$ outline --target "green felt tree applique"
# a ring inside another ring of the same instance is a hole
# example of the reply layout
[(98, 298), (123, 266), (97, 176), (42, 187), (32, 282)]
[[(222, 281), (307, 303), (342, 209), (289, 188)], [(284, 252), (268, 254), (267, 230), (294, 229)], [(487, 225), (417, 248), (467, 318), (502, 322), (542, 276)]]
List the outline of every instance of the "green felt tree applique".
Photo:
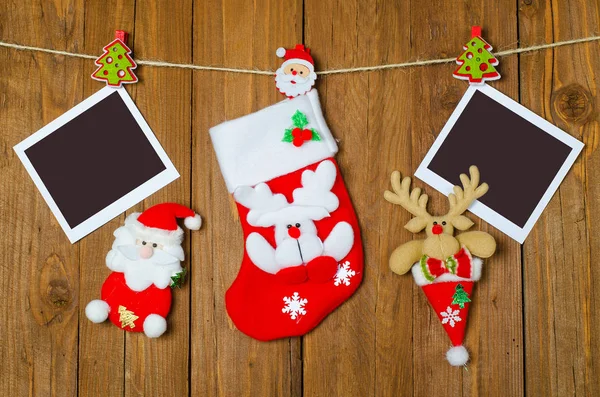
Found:
[(181, 287), (185, 281), (187, 273), (187, 272), (186, 268), (184, 268), (179, 272), (173, 276), (171, 278), (172, 281), (170, 287), (173, 289), (177, 287), (177, 288), (181, 288)]
[(455, 60), (459, 66), (453, 73), (453, 77), (464, 80), (468, 80), (470, 84), (482, 84), (487, 81), (500, 79), (500, 75), (494, 66), (498, 65), (498, 61), (491, 52), (492, 48), (481, 36), (481, 27), (475, 25), (472, 29), (472, 38), (467, 44), (463, 46), (464, 52)]
[(294, 146), (299, 147), (303, 145), (307, 141), (321, 141), (321, 138), (318, 132), (313, 128), (305, 128), (309, 123), (305, 114), (298, 109), (291, 118), (293, 123), (292, 127), (285, 130), (282, 142), (291, 142)]
[(94, 62), (100, 67), (92, 74), (92, 78), (101, 81), (105, 81), (109, 86), (120, 87), (122, 83), (134, 83), (138, 81), (137, 77), (132, 70), (138, 66), (130, 56), (131, 51), (124, 42), (126, 39), (126, 33), (122, 31), (117, 31), (115, 40), (103, 48), (105, 53)]
[(468, 294), (464, 289), (464, 288), (461, 284), (457, 284), (455, 288), (455, 292), (452, 298), (453, 298), (451, 304), (455, 304), (459, 305), (460, 308), (463, 309), (465, 305), (465, 303), (471, 302), (471, 301)]

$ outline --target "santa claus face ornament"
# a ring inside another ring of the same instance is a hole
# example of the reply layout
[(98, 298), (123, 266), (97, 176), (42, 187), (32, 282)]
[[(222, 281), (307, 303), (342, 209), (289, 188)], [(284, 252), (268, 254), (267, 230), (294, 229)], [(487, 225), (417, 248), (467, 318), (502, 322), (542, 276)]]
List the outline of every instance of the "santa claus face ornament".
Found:
[(303, 45), (299, 44), (293, 49), (278, 48), (276, 52), (277, 56), (285, 59), (280, 68), (276, 72), (276, 86), (281, 93), (291, 99), (300, 95), (303, 95), (310, 91), (315, 83), (317, 76), (314, 70), (314, 61), (310, 53), (310, 49), (306, 48)]
[(166, 317), (170, 310), (172, 288), (180, 287), (185, 279), (186, 270), (181, 267), (181, 263), (184, 259), (184, 252), (181, 245), (184, 235), (183, 229), (177, 225), (176, 218), (184, 218), (185, 227), (197, 231), (201, 225), (201, 217), (185, 206), (171, 203), (164, 203), (151, 207), (142, 213), (133, 213), (125, 220), (125, 225), (118, 228), (114, 234), (115, 240), (106, 258), (106, 265), (112, 272), (102, 286), (101, 299), (90, 301), (85, 310), (86, 315), (93, 323), (99, 323), (109, 319), (114, 324), (127, 331), (136, 332), (144, 332), (149, 338), (160, 337), (167, 329)]

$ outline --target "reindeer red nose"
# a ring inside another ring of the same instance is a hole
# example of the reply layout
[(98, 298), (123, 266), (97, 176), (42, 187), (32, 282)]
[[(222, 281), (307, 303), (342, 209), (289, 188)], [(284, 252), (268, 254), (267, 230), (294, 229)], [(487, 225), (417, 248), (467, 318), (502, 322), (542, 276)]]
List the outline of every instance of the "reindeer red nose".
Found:
[(297, 239), (300, 237), (301, 233), (299, 228), (294, 226), (293, 226), (288, 229), (288, 233), (291, 238)]
[(443, 232), (443, 227), (441, 225), (437, 224), (435, 224), (432, 228), (432, 233), (435, 235), (442, 234)]

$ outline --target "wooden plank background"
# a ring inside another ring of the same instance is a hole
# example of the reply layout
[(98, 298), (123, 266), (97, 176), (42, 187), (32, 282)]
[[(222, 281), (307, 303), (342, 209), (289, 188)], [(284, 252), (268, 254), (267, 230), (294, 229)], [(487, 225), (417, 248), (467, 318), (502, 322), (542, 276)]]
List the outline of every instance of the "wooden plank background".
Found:
[[(204, 216), (203, 230), (188, 235), (185, 246), (191, 277), (186, 287), (176, 293), (168, 334), (156, 340), (125, 333), (110, 325), (92, 325), (83, 315), (86, 303), (97, 296), (108, 272), (103, 260), (126, 213), (71, 246), (11, 148), (103, 86), (88, 77), (94, 69), (93, 61), (0, 48), (0, 282), (3, 295), (0, 322), (0, 395), (5, 396), (459, 396), (600, 396), (600, 268), (594, 261), (600, 253), (600, 156), (597, 151), (600, 141), (597, 71), (600, 67), (600, 46), (595, 42), (500, 58), (501, 80), (492, 85), (586, 143), (584, 150), (523, 247), (481, 221), (476, 225), (499, 239), (499, 252), (487, 263), (472, 306), (466, 340), (473, 358), (467, 370), (450, 367), (442, 356), (450, 342), (412, 277), (395, 276), (386, 265), (391, 250), (414, 236), (402, 228), (409, 215), (381, 199), (393, 169), (412, 174), (465, 91), (466, 83), (451, 78), (452, 64), (322, 77), (317, 84), (327, 121), (340, 145), (339, 162), (359, 219), (365, 250), (364, 283), (354, 296), (307, 336), (264, 343), (252, 340), (237, 331), (225, 312), (224, 293), (235, 277), (242, 257), (243, 235), (213, 154), (207, 130), (220, 122), (254, 112), (281, 99), (271, 77), (140, 66), (137, 72), (141, 82), (127, 88), (183, 177), (129, 211), (169, 200), (192, 206)], [(98, 55), (117, 29), (128, 30), (135, 57), (181, 63), (275, 70), (279, 64), (275, 48), (303, 43), (311, 48), (319, 69), (361, 66), (458, 55), (473, 25), (480, 24), (496, 51), (599, 34), (600, 4), (597, 0), (437, 1), (352, 0), (336, 1), (310, 0), (215, 0), (145, 1), (23, 0), (0, 3), (0, 37), (2, 41)], [(445, 209), (445, 199), (428, 187), (436, 211)]]

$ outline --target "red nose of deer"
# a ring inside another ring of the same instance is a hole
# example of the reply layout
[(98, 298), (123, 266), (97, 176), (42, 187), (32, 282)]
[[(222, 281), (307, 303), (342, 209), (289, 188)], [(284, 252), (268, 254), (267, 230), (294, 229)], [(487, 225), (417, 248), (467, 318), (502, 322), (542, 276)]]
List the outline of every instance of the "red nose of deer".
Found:
[(432, 227), (432, 233), (435, 235), (442, 234), (443, 232), (443, 227), (441, 225), (437, 224)]
[(297, 239), (299, 238), (301, 234), (300, 229), (294, 226), (293, 226), (288, 229), (288, 233), (291, 238)]

